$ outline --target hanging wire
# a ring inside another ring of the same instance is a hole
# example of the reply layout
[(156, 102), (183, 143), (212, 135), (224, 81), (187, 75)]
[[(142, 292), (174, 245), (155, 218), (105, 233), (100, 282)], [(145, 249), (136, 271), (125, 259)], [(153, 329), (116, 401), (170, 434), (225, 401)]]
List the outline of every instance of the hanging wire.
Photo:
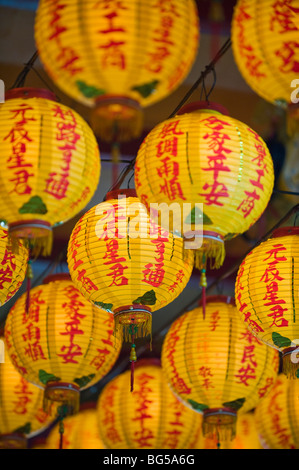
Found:
[(133, 178), (135, 173), (134, 170), (133, 171), (128, 181), (127, 185), (127, 189), (130, 189), (130, 183), (132, 179)]
[(213, 71), (215, 65), (231, 46), (231, 38), (228, 38), (224, 44), (210, 63), (206, 66), (204, 71), (202, 72), (200, 76), (192, 86), (184, 97), (168, 118), (169, 119), (175, 116), (177, 113), (181, 108), (187, 101), (200, 84), (209, 73)]
[(290, 195), (299, 196), (299, 192), (286, 191), (282, 190), (274, 189), (273, 192), (277, 193), (286, 194)]
[(11, 89), (23, 87), (27, 76), (38, 57), (38, 53), (36, 50), (34, 53), (27, 63), (23, 64), (25, 65), (21, 72), (20, 72), (11, 88)]

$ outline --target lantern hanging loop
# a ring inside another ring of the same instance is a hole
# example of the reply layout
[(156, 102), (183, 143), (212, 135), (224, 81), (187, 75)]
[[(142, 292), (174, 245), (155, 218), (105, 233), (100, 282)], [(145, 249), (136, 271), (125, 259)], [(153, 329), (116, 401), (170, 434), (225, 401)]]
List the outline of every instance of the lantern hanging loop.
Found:
[(29, 60), (25, 65), (25, 66), (19, 74), (16, 79), (16, 80), (10, 89), (18, 88), (23, 87), (27, 76), (38, 57), (38, 51), (35, 51), (31, 58)]

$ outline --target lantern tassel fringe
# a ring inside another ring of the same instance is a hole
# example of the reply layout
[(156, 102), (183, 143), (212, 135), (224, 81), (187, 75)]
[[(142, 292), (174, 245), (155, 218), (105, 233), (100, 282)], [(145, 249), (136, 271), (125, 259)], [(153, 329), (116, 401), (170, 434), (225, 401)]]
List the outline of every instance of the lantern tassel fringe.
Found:
[[(131, 324), (126, 324), (122, 323), (121, 317), (114, 316), (115, 324), (114, 335), (116, 336), (120, 334), (123, 341), (132, 343), (132, 329)], [(134, 338), (144, 338), (149, 335), (152, 336), (152, 317), (150, 314), (147, 319), (142, 323), (138, 324), (138, 328), (136, 329), (134, 334)]]
[(51, 254), (53, 242), (53, 234), (52, 230), (49, 230), (48, 234), (46, 236), (32, 239), (29, 240), (32, 257), (36, 259), (40, 256), (48, 256)]
[[(204, 263), (205, 263), (205, 259), (209, 259), (209, 264), (211, 269), (219, 269), (222, 265), (224, 261), (225, 257), (225, 247), (223, 242), (209, 240), (209, 243), (204, 245), (201, 249), (195, 251), (194, 258), (194, 264), (196, 269), (201, 270)], [(187, 257), (185, 255), (184, 259)]]
[(60, 403), (67, 407), (67, 415), (73, 415), (79, 412), (80, 404), (80, 396), (78, 392), (70, 390), (64, 391), (64, 395), (63, 399), (55, 400), (53, 398), (49, 392), (46, 387), (44, 393), (43, 404), (43, 408), (44, 412), (48, 415), (52, 415), (52, 409), (54, 404)]
[(233, 440), (236, 434), (236, 424), (235, 422), (231, 423), (225, 423), (219, 424), (207, 422), (204, 419), (203, 426), (203, 435), (206, 437), (213, 439), (220, 444), (221, 442), (225, 441), (229, 441)]

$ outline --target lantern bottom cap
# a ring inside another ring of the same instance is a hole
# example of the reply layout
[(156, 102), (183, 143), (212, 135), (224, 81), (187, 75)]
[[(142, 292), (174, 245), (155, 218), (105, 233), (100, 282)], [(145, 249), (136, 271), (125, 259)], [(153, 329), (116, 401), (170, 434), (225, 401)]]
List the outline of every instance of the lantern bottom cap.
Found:
[(202, 243), (199, 249), (195, 249), (195, 267), (200, 270), (204, 268), (209, 258), (210, 269), (219, 269), (222, 265), (225, 257), (225, 253), (224, 238), (219, 234), (215, 232), (209, 231), (202, 231)]
[(30, 220), (23, 220), (19, 221), (9, 224), (9, 232), (12, 237), (21, 238), (34, 239), (36, 238), (48, 236), (50, 230), (52, 231), (51, 225), (47, 222), (42, 220), (36, 219)]
[(107, 142), (127, 142), (140, 136), (143, 126), (143, 111), (138, 101), (126, 96), (108, 95), (100, 96), (96, 101), (96, 105), (91, 115), (91, 126), (95, 134), (103, 140)]
[(68, 415), (76, 414), (79, 410), (80, 404), (80, 392), (79, 387), (70, 383), (54, 382), (47, 384), (47, 385), (44, 391), (44, 399), (43, 406), (44, 410), (47, 414), (51, 414), (52, 410), (52, 407), (54, 403), (62, 405), (66, 405), (68, 409)]
[(0, 435), (0, 449), (27, 449), (27, 439), (24, 434), (15, 433), (12, 433), (8, 434), (4, 434)]
[(236, 433), (236, 427), (237, 415), (236, 411), (230, 408), (214, 408), (204, 410), (203, 415), (203, 435), (210, 438), (215, 439), (219, 441), (231, 441), (235, 437)]
[(117, 308), (114, 312), (115, 329), (114, 332), (116, 337), (118, 332), (123, 341), (127, 342), (131, 342), (137, 338), (146, 337), (147, 335), (151, 335), (152, 329), (152, 314), (149, 308), (142, 305), (132, 304), (134, 305)]
[(50, 223), (42, 220), (36, 219), (30, 220), (23, 220), (19, 221), (9, 224), (9, 233), (12, 238), (18, 238), (23, 239), (30, 240), (30, 244), (32, 248), (31, 254), (37, 257), (40, 255), (47, 256), (51, 254), (53, 239), (52, 227)]
[(282, 370), (288, 379), (295, 379), (299, 378), (299, 347), (295, 345), (295, 347), (284, 348), (282, 356), (283, 362), (283, 366)]

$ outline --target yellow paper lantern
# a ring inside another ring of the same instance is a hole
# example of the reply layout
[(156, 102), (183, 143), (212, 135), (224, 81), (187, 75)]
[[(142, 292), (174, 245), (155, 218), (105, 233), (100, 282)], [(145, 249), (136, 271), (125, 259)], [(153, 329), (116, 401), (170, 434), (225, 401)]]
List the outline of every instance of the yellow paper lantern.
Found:
[[(221, 449), (262, 449), (257, 430), (255, 417), (253, 412), (248, 412), (243, 415), (239, 416), (237, 421), (236, 428), (236, 436), (231, 442), (227, 442), (221, 443)], [(198, 449), (217, 449), (217, 440), (200, 435), (200, 438), (196, 447)]]
[(10, 359), (8, 354), (5, 354), (4, 360), (0, 365), (0, 448), (27, 448), (27, 439), (32, 437), (43, 431), (46, 427), (50, 425), (51, 419), (43, 410), (43, 393), (41, 389), (25, 380), (14, 367)]
[(22, 284), (26, 274), (27, 265), (29, 253), (28, 249), (21, 240), (13, 242), (9, 236), (7, 231), (0, 226), (0, 306), (4, 305), (19, 289)]
[(96, 190), (100, 174), (100, 163), (98, 145), (91, 129), (79, 114), (62, 104), (57, 102), (54, 94), (46, 90), (27, 88), (11, 89), (6, 95), (6, 102), (0, 105), (1, 178), (0, 191), (0, 216), (8, 225), (11, 236), (29, 239), (44, 249), (44, 254), (49, 254), (51, 243), (51, 230), (53, 226), (59, 225), (79, 213), (91, 198)]
[(299, 323), (296, 317), (299, 305), (298, 291), (299, 287), (299, 227), (284, 227), (274, 231), (270, 238), (252, 250), (241, 263), (236, 281), (235, 290), (237, 308), (247, 326), (261, 341), (283, 353), (283, 370), (288, 377), (294, 377), (298, 374), (299, 334)]
[(277, 379), (269, 394), (260, 402), (255, 411), (256, 426), (262, 446), (267, 449), (299, 449), (299, 380), (288, 380), (282, 373)]
[(249, 331), (240, 319), (236, 308), (233, 299), (220, 296), (207, 297), (206, 313), (204, 319), (201, 306), (184, 314), (173, 323), (165, 337), (162, 352), (162, 367), (172, 391), (180, 398), (184, 404), (203, 414), (203, 435), (215, 438), (220, 442), (232, 439), (235, 435), (235, 425), (237, 417), (237, 411), (244, 413), (254, 408), (261, 397), (265, 395), (274, 382), (278, 372), (278, 353), (272, 349), (259, 342)]
[(271, 195), (274, 181), (273, 164), (271, 156), (262, 138), (248, 126), (235, 119), (225, 115), (226, 111), (220, 106), (214, 103), (198, 102), (182, 108), (180, 114), (159, 124), (147, 135), (138, 152), (135, 168), (135, 184), (138, 197), (146, 206), (151, 215), (160, 214), (162, 227), (169, 220), (168, 213), (172, 207), (171, 231), (185, 238), (191, 238), (195, 236), (196, 266), (200, 268), (205, 265), (207, 257), (211, 259), (211, 267), (220, 267), (224, 259), (224, 241), (244, 232), (260, 217), (267, 205)]
[(190, 251), (187, 256), (183, 258), (183, 240), (172, 235), (151, 222), (144, 207), (137, 198), (134, 190), (118, 190), (107, 195), (106, 201), (90, 209), (77, 223), (71, 235), (68, 248), (68, 265), (73, 282), (87, 299), (102, 308), (114, 313), (115, 329), (124, 340), (132, 342), (131, 362), (136, 360), (134, 340), (139, 337), (143, 337), (151, 333), (152, 312), (166, 306), (182, 292), (190, 278), (193, 267), (193, 255)]
[(60, 444), (59, 425), (56, 425), (51, 431), (47, 439), (45, 448), (50, 449), (57, 449), (61, 448), (66, 449), (103, 449), (105, 448), (103, 443), (99, 436), (98, 425), (98, 418), (96, 409), (82, 409), (75, 415), (67, 417), (64, 421), (64, 426), (62, 446)]
[(286, 0), (282, 1), (272, 0), (238, 0), (234, 10), (232, 25), (232, 44), (235, 61), (244, 79), (257, 94), (266, 100), (276, 105), (285, 106), (291, 103), (294, 87), (292, 83), (299, 72), (299, 63), (298, 59), (299, 47), (299, 0)]
[(111, 370), (119, 354), (122, 343), (113, 337), (114, 320), (111, 314), (99, 308), (95, 307), (82, 296), (67, 275), (59, 274), (47, 277), (44, 284), (31, 289), (31, 299), (28, 314), (24, 310), (26, 295), (20, 297), (10, 311), (7, 318), (5, 328), (5, 335), (7, 346), (7, 351), (15, 367), (24, 378), (44, 389), (44, 410), (51, 411), (51, 402), (70, 405), (70, 412), (78, 411), (80, 391), (97, 382)]
[(198, 433), (201, 420), (196, 413), (183, 405), (170, 391), (159, 363), (155, 364), (150, 360), (141, 360), (136, 368), (135, 388), (133, 393), (127, 395), (127, 388), (130, 373), (127, 371), (116, 377), (107, 384), (102, 391), (98, 403), (98, 419), (100, 435), (107, 449), (187, 449)]
[(142, 129), (142, 108), (158, 101), (170, 94), (185, 78), (189, 72), (197, 54), (199, 35), (199, 22), (195, 0), (173, 0), (169, 1), (143, 0), (96, 1), (90, 0), (78, 0), (58, 1), (40, 0), (35, 25), (35, 38), (41, 60), (47, 72), (59, 88), (76, 100), (88, 106), (97, 106), (95, 128), (103, 140), (129, 140), (138, 136)]

